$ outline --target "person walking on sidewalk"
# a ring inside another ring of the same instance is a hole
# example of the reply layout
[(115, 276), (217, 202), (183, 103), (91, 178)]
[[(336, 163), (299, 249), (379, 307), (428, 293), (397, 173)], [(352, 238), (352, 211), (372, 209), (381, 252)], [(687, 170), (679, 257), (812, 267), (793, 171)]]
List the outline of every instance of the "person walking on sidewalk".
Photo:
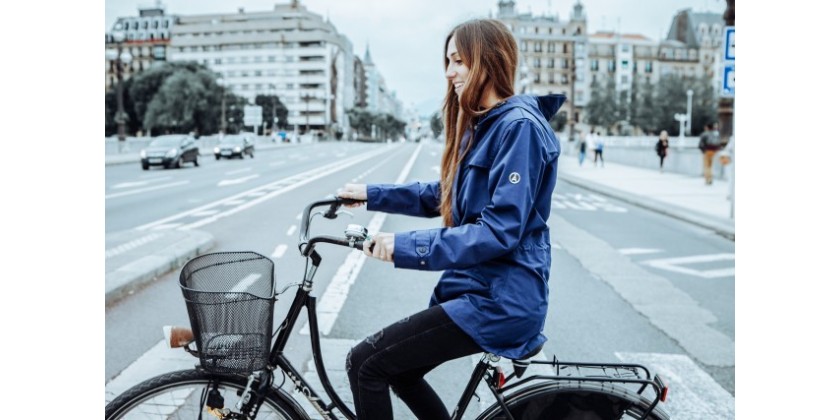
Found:
[(458, 25), (446, 38), (444, 58), (447, 89), (443, 107), (445, 141), (439, 181), (399, 184), (346, 184), (338, 196), (366, 201), (368, 210), (422, 217), (443, 217), (443, 227), (394, 233), (379, 232), (363, 244), (365, 255), (393, 264), (395, 268), (443, 272), (426, 309), (382, 329), (353, 347), (346, 357), (346, 368), (358, 419), (392, 419), (391, 390), (404, 401), (418, 419), (449, 419), (448, 409), (423, 377), (430, 371), (446, 361), (485, 351), (510, 359), (522, 358), (538, 350), (547, 339), (542, 333), (548, 309), (548, 286), (552, 251), (548, 224), (561, 147), (548, 122), (565, 100), (564, 95), (515, 95), (518, 49), (516, 39), (505, 24), (495, 19), (476, 19)]
[(579, 153), (579, 165), (582, 166), (584, 161), (585, 161), (587, 148), (588, 139), (587, 138), (588, 136), (579, 135), (579, 143), (578, 147)]
[(712, 169), (715, 155), (721, 147), (721, 142), (719, 133), (714, 128), (714, 122), (710, 122), (705, 125), (704, 131), (701, 135), (698, 147), (703, 153), (703, 173), (706, 185), (712, 185), (713, 181), (713, 176)]
[(659, 138), (655, 146), (656, 152), (660, 159), (660, 173), (664, 172), (664, 160), (667, 155), (667, 151), (669, 146), (669, 138), (668, 134), (666, 130), (662, 130), (660, 133)]
[(604, 145), (604, 141), (601, 137), (599, 132), (596, 132), (594, 128), (590, 132), (591, 140), (590, 140), (594, 147), (594, 163), (596, 167), (600, 157), (601, 162), (601, 166), (604, 167), (603, 153)]

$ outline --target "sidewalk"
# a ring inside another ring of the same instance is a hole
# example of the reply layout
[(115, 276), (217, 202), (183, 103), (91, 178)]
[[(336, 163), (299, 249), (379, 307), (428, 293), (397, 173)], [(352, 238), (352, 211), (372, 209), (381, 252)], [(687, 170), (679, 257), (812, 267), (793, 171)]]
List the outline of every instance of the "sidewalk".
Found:
[(733, 206), (729, 199), (730, 189), (729, 181), (716, 180), (712, 185), (705, 185), (702, 176), (694, 177), (613, 163), (605, 163), (605, 167), (597, 166), (588, 158), (581, 167), (576, 157), (561, 155), (559, 162), (559, 178), (572, 184), (587, 189), (654, 211), (710, 229), (722, 235), (734, 240), (735, 234), (734, 220), (730, 216)]

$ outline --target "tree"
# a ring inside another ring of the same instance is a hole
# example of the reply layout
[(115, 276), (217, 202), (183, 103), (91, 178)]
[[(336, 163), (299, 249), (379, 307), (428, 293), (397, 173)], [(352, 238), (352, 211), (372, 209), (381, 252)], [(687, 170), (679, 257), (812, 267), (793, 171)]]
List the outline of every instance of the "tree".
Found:
[(443, 129), (443, 123), (440, 115), (440, 111), (436, 111), (431, 115), (430, 120), (430, 127), (432, 131), (434, 138), (436, 138), (442, 133)]
[(199, 133), (208, 133), (218, 131), (219, 117), (219, 101), (215, 81), (210, 73), (194, 73), (186, 71), (179, 71), (166, 78), (163, 84), (148, 105), (143, 122), (144, 127), (153, 131), (187, 132), (195, 130)]
[(350, 125), (356, 131), (363, 137), (371, 137), (372, 126), (374, 122), (374, 115), (364, 108), (355, 107), (347, 111)]
[(258, 94), (255, 99), (255, 104), (262, 107), (262, 112), (263, 120), (267, 125), (268, 127), (272, 127), (274, 115), (273, 113), (276, 109), (277, 125), (278, 129), (284, 127), (288, 124), (288, 109), (276, 95), (266, 95)]
[(550, 119), (549, 124), (554, 132), (563, 132), (564, 129), (568, 121), (566, 114), (558, 112)]
[(587, 123), (594, 126), (606, 127), (609, 133), (611, 127), (623, 118), (619, 113), (619, 107), (615, 95), (615, 80), (610, 76), (605, 83), (600, 83), (593, 80), (591, 87), (591, 97), (586, 107), (587, 117)]
[(631, 102), (631, 117), (630, 121), (631, 125), (638, 127), (644, 132), (657, 134), (661, 131), (657, 125), (656, 108), (657, 108), (654, 96), (654, 87), (650, 82), (650, 80), (646, 78), (644, 83), (639, 83), (638, 78), (634, 78), (632, 90), (633, 94)]

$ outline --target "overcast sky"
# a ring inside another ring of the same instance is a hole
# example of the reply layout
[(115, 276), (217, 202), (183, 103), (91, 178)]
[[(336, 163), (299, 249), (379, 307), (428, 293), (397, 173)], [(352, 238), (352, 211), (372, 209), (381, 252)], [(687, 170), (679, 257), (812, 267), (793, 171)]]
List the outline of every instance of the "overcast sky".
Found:
[[(466, 19), (498, 14), (498, 0), (403, 0), (399, 1), (327, 0), (302, 0), (301, 4), (309, 10), (329, 18), (340, 32), (346, 35), (353, 44), (355, 54), (363, 58), (366, 44), (370, 45), (372, 58), (385, 79), (388, 89), (397, 91), (397, 96), (406, 107), (416, 106), (423, 115), (439, 107), (445, 87), (442, 66), (443, 43), (446, 35), (453, 26)], [(656, 41), (664, 38), (677, 11), (688, 8), (722, 14), (726, 7), (725, 0), (582, 0), (590, 34), (600, 30), (618, 30), (622, 33), (639, 33)], [(163, 4), (168, 14), (232, 13), (243, 7), (246, 12), (272, 10), (274, 4), (287, 1), (257, 0), (164, 0)], [(568, 19), (576, 0), (518, 0), (516, 4), (517, 11), (538, 14), (558, 15), (563, 21)], [(104, 30), (108, 32), (119, 16), (138, 16), (138, 5), (155, 3), (148, 0), (105, 0)]]

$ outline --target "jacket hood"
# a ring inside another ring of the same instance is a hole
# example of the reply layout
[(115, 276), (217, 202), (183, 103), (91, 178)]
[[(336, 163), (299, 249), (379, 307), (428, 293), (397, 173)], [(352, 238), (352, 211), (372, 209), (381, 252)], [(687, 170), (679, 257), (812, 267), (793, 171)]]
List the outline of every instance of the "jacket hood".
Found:
[(542, 96), (530, 95), (516, 95), (508, 98), (500, 103), (479, 121), (482, 122), (493, 120), (498, 116), (515, 107), (523, 108), (529, 111), (536, 116), (542, 116), (547, 122), (553, 117), (565, 101), (567, 96), (560, 94), (551, 94)]

